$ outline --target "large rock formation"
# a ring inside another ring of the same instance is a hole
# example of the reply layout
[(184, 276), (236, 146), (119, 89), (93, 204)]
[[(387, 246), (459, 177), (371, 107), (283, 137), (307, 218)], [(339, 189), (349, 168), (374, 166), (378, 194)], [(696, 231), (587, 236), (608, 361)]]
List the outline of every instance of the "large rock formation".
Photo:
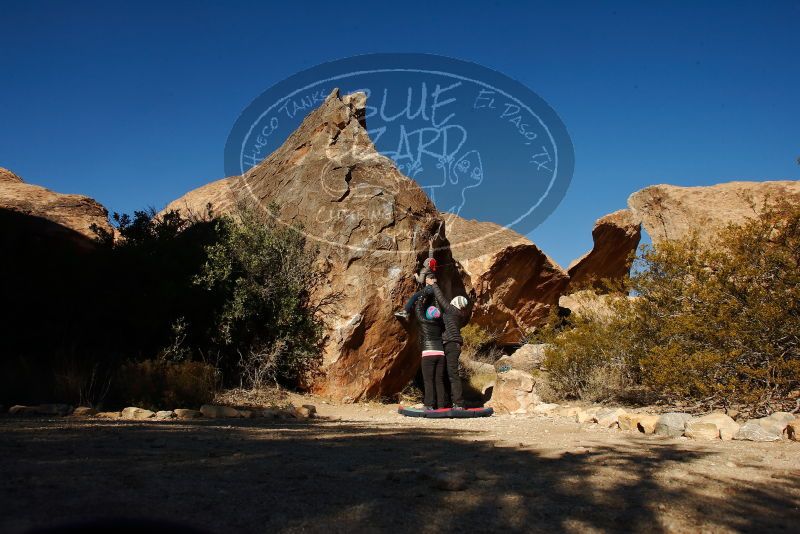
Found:
[(645, 229), (655, 244), (672, 239), (679, 239), (697, 230), (701, 242), (707, 242), (721, 229), (731, 223), (738, 224), (758, 213), (766, 201), (786, 200), (800, 202), (800, 181), (778, 181), (752, 182), (736, 181), (711, 186), (689, 187), (681, 187), (669, 185), (658, 185), (650, 186), (632, 194), (628, 200), (628, 205), (636, 217), (642, 220)]
[(596, 221), (592, 232), (593, 244), (592, 250), (571, 263), (568, 269), (568, 273), (570, 277), (570, 290), (592, 287), (598, 289), (604, 289), (603, 280), (607, 279), (613, 281), (624, 278), (630, 270), (632, 263), (632, 256), (635, 252), (641, 236), (641, 223), (631, 210), (623, 209), (604, 216)]
[[(323, 317), (326, 329), (324, 353), (324, 378), (315, 387), (319, 393), (346, 400), (374, 398), (399, 392), (414, 375), (418, 366), (419, 352), (415, 334), (392, 315), (415, 289), (412, 274), (427, 251), (427, 240), (439, 226), (438, 211), (416, 183), (399, 172), (392, 161), (376, 151), (364, 127), (365, 96), (359, 93), (342, 97), (335, 90), (319, 108), (309, 114), (298, 129), (272, 154), (241, 177), (231, 177), (205, 186), (170, 204), (170, 208), (203, 214), (209, 201), (215, 213), (228, 212), (236, 203), (247, 202), (263, 207), (275, 203), (279, 207), (278, 218), (282, 223), (302, 225), (309, 241), (320, 248), (320, 266), (328, 282), (314, 294), (314, 302), (330, 302)], [(439, 278), (445, 292), (463, 291), (458, 274), (445, 247), (437, 256), (445, 266)], [(436, 244), (440, 247), (446, 246), (443, 231)]]
[(21, 183), (24, 181), (20, 177), (11, 171), (7, 169), (0, 167), (0, 183), (4, 182)]
[(57, 193), (40, 186), (24, 183), (21, 178), (6, 169), (0, 168), (0, 209), (6, 212), (4, 220), (12, 216), (16, 220), (24, 217), (28, 226), (36, 226), (34, 233), (39, 234), (46, 238), (67, 239), (83, 246), (91, 246), (92, 241), (96, 236), (92, 229), (92, 224), (108, 232), (112, 232), (112, 228), (108, 221), (108, 212), (104, 207), (91, 198), (81, 195)]
[(552, 307), (557, 306), (559, 297), (568, 285), (569, 277), (565, 271), (527, 238), (511, 230), (493, 223), (462, 219), (452, 214), (445, 214), (447, 234), (454, 259), (461, 263), (464, 285), (469, 289), (472, 303), (472, 321), (500, 335), (498, 342), (505, 344), (518, 344), (524, 334), (546, 319)]
[(221, 179), (202, 186), (187, 193), (178, 199), (169, 203), (160, 214), (172, 211), (177, 211), (187, 218), (203, 218), (207, 216), (210, 208), (212, 213), (229, 213), (235, 206), (237, 201), (231, 186), (238, 177), (230, 177)]

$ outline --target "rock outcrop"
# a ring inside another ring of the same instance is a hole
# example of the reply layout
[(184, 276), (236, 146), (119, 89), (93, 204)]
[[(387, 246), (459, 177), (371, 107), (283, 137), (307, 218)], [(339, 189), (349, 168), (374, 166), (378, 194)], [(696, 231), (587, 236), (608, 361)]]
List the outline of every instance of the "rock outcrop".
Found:
[[(427, 251), (427, 241), (441, 225), (437, 210), (419, 186), (412, 180), (401, 174), (391, 160), (377, 153), (364, 127), (366, 97), (360, 93), (342, 97), (335, 90), (320, 107), (311, 112), (281, 147), (242, 176), (224, 179), (200, 188), (171, 203), (169, 207), (203, 214), (209, 202), (216, 214), (228, 211), (242, 201), (264, 208), (275, 203), (279, 208), (277, 218), (284, 224), (302, 225), (310, 243), (318, 246), (320, 264), (326, 283), (313, 294), (314, 303), (329, 303), (322, 316), (326, 332), (323, 366), (324, 376), (313, 388), (320, 394), (352, 401), (398, 393), (416, 373), (419, 355), (415, 332), (392, 315), (415, 289), (412, 274)], [(446, 228), (439, 235), (436, 246), (444, 248), (437, 258), (443, 266), (439, 281), (445, 294), (464, 291), (458, 272), (446, 248)]]
[(604, 216), (597, 220), (592, 231), (593, 247), (588, 253), (572, 262), (568, 268), (570, 291), (591, 287), (600, 290), (605, 289), (604, 280), (617, 281), (627, 276), (631, 268), (633, 256), (639, 243), (641, 235), (641, 223), (631, 210), (623, 209)]
[(470, 292), (470, 299), (472, 303), (472, 322), (500, 334), (498, 342), (502, 344), (518, 344), (524, 334), (546, 319), (552, 307), (557, 306), (559, 297), (563, 293), (569, 282), (568, 274), (531, 241), (516, 232), (493, 223), (462, 219), (452, 214), (444, 214), (448, 239), (454, 259), (460, 264), (464, 285)]
[(11, 171), (5, 168), (0, 167), (0, 183), (6, 182), (15, 183), (21, 183), (24, 181), (20, 177)]
[(6, 169), (0, 168), (0, 210), (5, 212), (3, 219), (13, 218), (15, 232), (22, 223), (31, 229), (32, 234), (40, 234), (46, 238), (67, 239), (84, 246), (90, 246), (96, 235), (92, 230), (92, 224), (108, 232), (114, 231), (108, 221), (108, 212), (102, 205), (90, 198), (82, 195), (57, 193), (40, 186), (24, 183), (21, 178)]
[(493, 408), (496, 414), (526, 414), (535, 406), (541, 403), (541, 399), (535, 389), (534, 379), (530, 373), (516, 370), (511, 370), (498, 374), (493, 390), (491, 400), (485, 405)]
[(161, 214), (171, 211), (178, 211), (184, 218), (206, 218), (210, 209), (212, 213), (230, 213), (236, 205), (237, 201), (232, 188), (233, 183), (237, 177), (230, 177), (218, 180), (202, 186), (187, 193), (178, 199), (168, 204), (160, 213)]
[(513, 369), (527, 372), (531, 372), (540, 368), (543, 364), (545, 357), (545, 352), (548, 346), (545, 344), (524, 344), (510, 355), (504, 355), (495, 362), (494, 369), (498, 372), (505, 372), (506, 370)]
[(755, 182), (735, 181), (711, 186), (683, 187), (668, 185), (654, 185), (633, 193), (628, 200), (628, 205), (635, 217), (641, 219), (645, 229), (655, 244), (666, 240), (679, 239), (696, 231), (702, 243), (707, 242), (720, 230), (730, 223), (739, 224), (758, 213), (766, 201), (787, 200), (800, 202), (800, 181), (775, 181)]

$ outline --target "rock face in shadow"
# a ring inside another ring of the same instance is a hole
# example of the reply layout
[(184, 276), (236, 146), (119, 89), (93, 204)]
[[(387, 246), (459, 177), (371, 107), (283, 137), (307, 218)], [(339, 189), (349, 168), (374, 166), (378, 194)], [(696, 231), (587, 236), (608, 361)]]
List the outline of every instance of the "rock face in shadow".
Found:
[(494, 223), (466, 220), (451, 214), (444, 214), (452, 255), (461, 267), (464, 284), (470, 293), (470, 301), (474, 303), (472, 307), (472, 322), (500, 335), (498, 341), (503, 344), (517, 344), (525, 333), (545, 320), (553, 306), (557, 306), (559, 297), (565, 290), (569, 282), (568, 274), (533, 243), (522, 235)]
[[(277, 204), (280, 223), (302, 226), (310, 244), (319, 247), (319, 264), (327, 283), (312, 296), (315, 303), (326, 303), (321, 316), (325, 324), (324, 375), (313, 387), (319, 393), (350, 402), (398, 393), (416, 373), (420, 356), (415, 333), (392, 315), (415, 289), (412, 276), (427, 253), (428, 240), (441, 227), (437, 209), (416, 183), (399, 172), (393, 162), (376, 151), (364, 127), (365, 95), (358, 93), (342, 97), (335, 90), (318, 109), (312, 111), (282, 146), (243, 176), (227, 178), (204, 186), (171, 203), (168, 207), (203, 214), (209, 201), (215, 213), (230, 212), (235, 204), (243, 202), (262, 207)], [(437, 259), (445, 266), (440, 274), (440, 284), (447, 295), (463, 292), (461, 280), (446, 247), (444, 228), (437, 239)]]
[(800, 201), (800, 181), (775, 181), (755, 182), (735, 181), (711, 186), (683, 187), (668, 185), (654, 185), (633, 193), (628, 199), (628, 205), (636, 217), (642, 220), (645, 229), (655, 244), (663, 241), (682, 238), (694, 231), (698, 232), (701, 242), (707, 242), (720, 230), (730, 223), (739, 224), (757, 214), (763, 207), (765, 201), (787, 200), (796, 202)]
[(108, 221), (108, 212), (103, 206), (91, 198), (81, 195), (57, 193), (40, 186), (24, 183), (21, 178), (10, 171), (0, 168), (0, 209), (30, 217), (33, 222), (40, 218), (55, 224), (38, 224), (37, 228), (49, 238), (63, 238), (83, 247), (90, 247), (96, 235), (91, 229), (93, 224), (108, 232), (112, 232), (112, 228)]
[(633, 256), (641, 238), (641, 223), (631, 210), (623, 209), (604, 216), (597, 220), (592, 231), (593, 247), (589, 252), (572, 262), (568, 269), (568, 273), (570, 277), (570, 290), (592, 287), (598, 289), (602, 289), (604, 285), (602, 280), (607, 279), (612, 281), (619, 280), (627, 276), (631, 268)]

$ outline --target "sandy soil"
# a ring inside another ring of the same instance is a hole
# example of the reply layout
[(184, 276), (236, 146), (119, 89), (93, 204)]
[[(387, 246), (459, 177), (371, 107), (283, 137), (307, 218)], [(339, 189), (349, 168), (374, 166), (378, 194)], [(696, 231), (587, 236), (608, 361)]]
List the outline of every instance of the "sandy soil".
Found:
[(669, 439), (579, 425), (560, 418), (507, 416), (467, 420), (430, 420), (399, 417), (394, 405), (329, 405), (318, 399), (303, 399), (316, 405), (321, 417), (307, 421), (217, 420), (153, 422), (103, 420), (94, 418), (0, 418), (0, 532), (23, 532), (36, 528), (103, 518), (145, 518), (175, 522), (207, 532), (401, 532), (416, 531), (609, 532), (788, 532), (800, 529), (800, 443), (697, 442), (684, 439)]

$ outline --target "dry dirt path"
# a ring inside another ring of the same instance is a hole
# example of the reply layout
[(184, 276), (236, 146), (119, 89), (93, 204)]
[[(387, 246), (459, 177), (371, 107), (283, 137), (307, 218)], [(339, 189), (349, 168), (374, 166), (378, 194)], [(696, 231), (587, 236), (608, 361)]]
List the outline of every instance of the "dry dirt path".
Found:
[(306, 421), (212, 420), (157, 422), (67, 418), (0, 418), (0, 532), (14, 533), (88, 518), (135, 517), (174, 521), (208, 532), (487, 532), (491, 531), (534, 532), (791, 532), (800, 529), (800, 443), (699, 442), (656, 437), (580, 425), (559, 418), (496, 416), (488, 419), (431, 420), (400, 417), (390, 405), (328, 405), (317, 399), (304, 399), (317, 405), (321, 418)]

